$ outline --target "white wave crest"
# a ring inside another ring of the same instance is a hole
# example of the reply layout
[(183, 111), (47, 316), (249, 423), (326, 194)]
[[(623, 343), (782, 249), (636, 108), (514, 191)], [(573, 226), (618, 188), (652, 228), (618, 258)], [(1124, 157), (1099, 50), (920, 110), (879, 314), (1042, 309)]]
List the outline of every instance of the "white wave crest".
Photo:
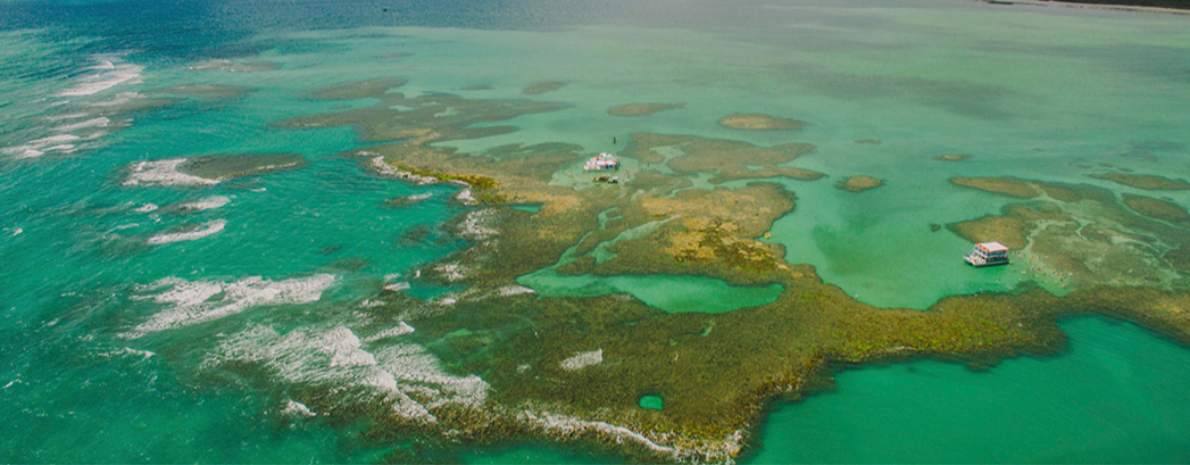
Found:
[(206, 186), (218, 184), (218, 180), (204, 178), (179, 172), (177, 168), (187, 160), (184, 158), (166, 159), (140, 162), (132, 166), (131, 171), (123, 184), (127, 186), (136, 186), (140, 185), (151, 186), (173, 186), (177, 185), (188, 186)]
[(81, 129), (101, 127), (107, 127), (111, 121), (107, 118), (102, 116), (75, 123), (57, 127), (55, 130), (62, 132), (66, 132), (75, 131)]
[(150, 237), (147, 241), (148, 244), (155, 245), (165, 244), (174, 242), (196, 240), (222, 231), (226, 225), (226, 220), (220, 219), (204, 223), (201, 228), (193, 231), (160, 234)]
[(230, 203), (230, 198), (225, 196), (210, 196), (191, 202), (185, 203), (178, 205), (178, 209), (186, 211), (202, 211), (220, 208)]
[(126, 63), (117, 63), (119, 59), (109, 58), (88, 69), (96, 71), (83, 77), (75, 86), (61, 92), (57, 95), (66, 97), (77, 96), (86, 96), (95, 94), (123, 84), (139, 84), (142, 66)]
[(259, 277), (252, 277), (231, 283), (207, 282), (189, 282), (183, 281), (172, 284), (168, 281), (158, 281), (155, 285), (170, 288), (161, 293), (141, 298), (150, 298), (158, 303), (171, 305), (167, 309), (150, 317), (147, 321), (134, 328), (136, 335), (193, 325), (214, 320), (242, 312), (250, 307), (308, 303), (319, 300), (323, 292), (333, 284), (336, 278), (329, 274), (319, 274), (308, 277), (276, 281), (263, 280)]
[(42, 156), (47, 152), (51, 152), (55, 151), (68, 153), (74, 151), (76, 147), (73, 143), (81, 138), (71, 134), (60, 134), (31, 140), (22, 145), (4, 148), (3, 152), (14, 155), (19, 158), (33, 158)]
[(637, 442), (652, 450), (660, 452), (673, 452), (674, 448), (658, 444), (644, 435), (624, 427), (600, 421), (590, 421), (547, 412), (536, 413), (526, 410), (517, 415), (518, 420), (541, 429), (547, 432), (563, 437), (571, 437), (584, 432), (598, 432), (612, 437), (619, 441), (626, 439)]
[(415, 344), (400, 344), (382, 348), (373, 355), (364, 349), (359, 338), (343, 325), (330, 328), (299, 328), (283, 334), (269, 327), (255, 326), (226, 340), (219, 348), (219, 361), (247, 361), (261, 364), (275, 371), (283, 382), (306, 385), (328, 385), (333, 391), (346, 387), (362, 387), (391, 402), (395, 413), (405, 418), (432, 423), (438, 421), (429, 410), (448, 404), (482, 407), (490, 386), (477, 376), (454, 376), (441, 369), (437, 358), (423, 347)]
[(398, 326), (382, 331), (366, 338), (365, 342), (374, 342), (378, 340), (393, 337), (397, 337), (415, 332), (414, 328), (403, 321), (401, 321)]

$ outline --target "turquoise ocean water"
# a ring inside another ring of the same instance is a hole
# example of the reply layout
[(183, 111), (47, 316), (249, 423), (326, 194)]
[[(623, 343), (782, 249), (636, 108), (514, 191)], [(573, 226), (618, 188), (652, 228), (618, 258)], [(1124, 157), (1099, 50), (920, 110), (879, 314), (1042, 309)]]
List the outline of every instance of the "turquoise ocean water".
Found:
[[(970, 245), (948, 232), (928, 228), (995, 213), (1007, 200), (949, 185), (952, 176), (1007, 176), (1098, 185), (1120, 193), (1139, 192), (1084, 176), (1118, 169), (1190, 178), (1190, 17), (1097, 10), (1001, 6), (959, 1), (591, 2), (272, 2), (0, 1), (0, 445), (0, 462), (115, 463), (367, 463), (404, 444), (381, 446), (360, 439), (358, 427), (287, 414), (286, 380), (241, 381), (212, 368), (220, 337), (264, 324), (293, 328), (350, 325), (353, 307), (401, 276), (466, 245), (436, 229), (465, 208), (448, 200), (454, 188), (414, 186), (372, 176), (339, 154), (362, 146), (351, 129), (279, 130), (270, 123), (343, 105), (301, 98), (311, 88), (378, 77), (406, 77), (405, 93), (452, 92), (472, 98), (524, 98), (521, 89), (534, 82), (559, 79), (568, 85), (532, 99), (570, 103), (567, 109), (515, 118), (516, 133), (450, 144), (468, 152), (511, 143), (569, 142), (589, 152), (617, 151), (632, 132), (699, 135), (768, 145), (798, 141), (818, 148), (791, 165), (828, 173), (820, 182), (782, 181), (798, 195), (796, 210), (774, 224), (770, 239), (786, 245), (789, 262), (814, 264), (823, 279), (874, 305), (922, 308), (946, 295), (1012, 288), (1014, 268), (974, 271), (954, 259)], [(1071, 350), (1051, 358), (1009, 360), (983, 374), (935, 361), (841, 372), (836, 390), (772, 409), (750, 462), (1184, 462), (1190, 458), (1190, 350), (1133, 326), (1100, 319), (1064, 321)], [(306, 168), (204, 187), (124, 185), (131, 165), (189, 155), (293, 151), (311, 162)], [(698, 311), (690, 292), (721, 293), (705, 311), (729, 311), (734, 301), (767, 302), (768, 293), (654, 277), (601, 283), (523, 279), (544, 293), (587, 295), (626, 291), (669, 311)], [(619, 459), (535, 443), (443, 453), (436, 459), (480, 463), (609, 462)], [(797, 132), (740, 132), (716, 125), (721, 116), (755, 111), (809, 122)], [(188, 97), (162, 108), (141, 108), (159, 91), (186, 85), (233, 86), (240, 93)], [(632, 102), (684, 102), (687, 106), (644, 117), (609, 117), (607, 107)], [(227, 296), (224, 317), (205, 321), (178, 309), (195, 296)], [(887, 185), (858, 195), (833, 188), (835, 181), (857, 173), (880, 177)], [(429, 193), (426, 201), (400, 209), (383, 206), (384, 199)], [(319, 351), (318, 340), (286, 349), (293, 358)], [(961, 164), (933, 161), (932, 156), (953, 153), (973, 155)], [(1185, 208), (1190, 193), (1161, 193)], [(194, 227), (208, 235), (168, 236)]]

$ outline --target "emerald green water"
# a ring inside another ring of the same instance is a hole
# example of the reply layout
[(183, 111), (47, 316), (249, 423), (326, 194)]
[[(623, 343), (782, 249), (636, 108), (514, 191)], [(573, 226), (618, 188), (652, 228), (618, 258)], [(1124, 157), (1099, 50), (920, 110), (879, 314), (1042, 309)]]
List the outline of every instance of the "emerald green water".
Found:
[[(339, 345), (332, 328), (360, 331), (355, 309), (381, 290), (465, 245), (435, 228), (467, 209), (449, 200), (455, 188), (413, 186), (373, 176), (337, 154), (361, 147), (352, 129), (279, 130), (271, 124), (288, 117), (370, 105), (372, 101), (320, 102), (300, 98), (310, 88), (377, 77), (405, 77), (404, 93), (455, 92), (470, 98), (529, 98), (572, 104), (564, 110), (515, 118), (513, 134), (445, 144), (470, 152), (511, 143), (570, 142), (589, 152), (619, 152), (633, 132), (698, 135), (767, 145), (799, 141), (819, 147), (791, 165), (821, 171), (830, 177), (812, 182), (778, 180), (797, 194), (797, 208), (772, 226), (771, 240), (785, 245), (789, 262), (813, 264), (825, 281), (870, 304), (924, 308), (942, 296), (1020, 286), (1017, 268), (974, 270), (958, 259), (970, 246), (949, 232), (928, 227), (996, 213), (1008, 200), (948, 185), (952, 176), (1003, 176), (1097, 185), (1119, 193), (1144, 193), (1084, 176), (1119, 170), (1190, 178), (1190, 31), (1183, 16), (909, 0), (880, 3), (585, 3), (576, 1), (479, 8), (469, 2), (442, 2), (383, 16), (363, 7), (311, 0), (282, 7), (204, 1), (168, 6), (126, 2), (0, 2), (0, 399), (0, 463), (371, 463), (407, 448), (415, 438), (380, 445), (364, 440), (359, 428), (286, 410), (291, 389), (354, 386), (359, 381), (317, 357)], [(836, 391), (773, 408), (750, 462), (1184, 462), (1188, 455), (1190, 351), (1128, 324), (1083, 318), (1063, 323), (1071, 351), (1052, 358), (1009, 360), (984, 374), (933, 361), (841, 372)], [(720, 281), (695, 277), (563, 277), (544, 271), (521, 279), (544, 295), (632, 294), (654, 307), (676, 312), (721, 312), (772, 301), (780, 288), (733, 288)], [(292, 151), (310, 160), (310, 167), (203, 187), (125, 187), (129, 165), (173, 156)], [(471, 463), (607, 463), (620, 459), (560, 445), (514, 445), (425, 456)], [(220, 100), (192, 98), (156, 111), (114, 112), (155, 90), (199, 83), (244, 87), (244, 96)], [(243, 380), (212, 364), (233, 354), (219, 344), (243, 336), (243, 351), (306, 363), (307, 372), (267, 371)], [(797, 132), (743, 132), (716, 125), (721, 116), (755, 111), (809, 122)], [(153, 301), (163, 289), (215, 289), (234, 297), (227, 308)], [(687, 106), (633, 119), (609, 116), (607, 107), (632, 102), (685, 102)], [(885, 186), (859, 195), (833, 188), (835, 181), (858, 173), (881, 178)], [(205, 237), (153, 245), (150, 240), (182, 226), (223, 226)], [(302, 328), (327, 338), (286, 345), (252, 330)], [(276, 65), (255, 73), (201, 68), (215, 59)], [(532, 98), (520, 93), (527, 84), (543, 80), (566, 80), (566, 87)], [(221, 206), (184, 215), (171, 214), (170, 205), (216, 199)], [(428, 193), (430, 198), (406, 208), (385, 207), (386, 199)], [(931, 157), (951, 153), (972, 154), (971, 160), (949, 164)], [(1190, 192), (1166, 192), (1160, 196), (1190, 207)], [(414, 295), (451, 292), (414, 284)]]

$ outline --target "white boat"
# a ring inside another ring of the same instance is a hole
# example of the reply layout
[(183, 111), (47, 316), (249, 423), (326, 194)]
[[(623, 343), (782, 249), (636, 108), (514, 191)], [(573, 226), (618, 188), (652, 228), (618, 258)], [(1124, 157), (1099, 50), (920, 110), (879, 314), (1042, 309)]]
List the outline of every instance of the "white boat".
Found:
[(976, 244), (971, 252), (963, 257), (966, 262), (976, 267), (990, 266), (1008, 264), (1009, 262), (1008, 254), (1009, 248), (998, 242), (985, 242)]
[(607, 153), (602, 153), (599, 155), (592, 158), (585, 163), (584, 168), (585, 171), (605, 171), (618, 170), (620, 166), (620, 158)]

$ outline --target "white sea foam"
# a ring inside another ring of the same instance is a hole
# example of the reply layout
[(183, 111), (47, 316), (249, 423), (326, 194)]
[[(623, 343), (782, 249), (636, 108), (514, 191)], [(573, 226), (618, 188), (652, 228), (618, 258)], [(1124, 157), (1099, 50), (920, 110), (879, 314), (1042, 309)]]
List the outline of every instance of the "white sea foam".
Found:
[(407, 282), (396, 282), (384, 286), (383, 289), (388, 291), (395, 292), (399, 292), (405, 290), (410, 289), (411, 284)]
[(379, 332), (365, 339), (366, 342), (374, 342), (382, 339), (401, 336), (412, 333), (416, 330), (402, 320), (398, 326), (393, 327)]
[(330, 328), (298, 328), (282, 335), (272, 328), (254, 326), (224, 341), (219, 350), (219, 361), (247, 361), (261, 364), (276, 372), (282, 381), (295, 384), (326, 386), (334, 390), (352, 386), (365, 388), (391, 402), (395, 413), (409, 419), (427, 422), (438, 421), (429, 410), (449, 404), (481, 407), (487, 397), (489, 385), (477, 376), (455, 376), (444, 371), (435, 356), (417, 344), (402, 344), (386, 347), (373, 354), (364, 350), (358, 337), (343, 325)]
[(536, 292), (536, 291), (530, 288), (518, 285), (510, 285), (499, 288), (497, 291), (500, 296), (507, 297), (516, 295), (527, 294), (532, 294)]
[(450, 374), (442, 369), (437, 358), (423, 347), (415, 344), (407, 343), (387, 347), (377, 352), (376, 358), (382, 368), (394, 376), (398, 383), (415, 388), (419, 386), (424, 389), (409, 389), (410, 393), (426, 394), (425, 387), (438, 392), (426, 406), (433, 408), (448, 404), (460, 404), (480, 408), (486, 400), (490, 386), (476, 375), (458, 376)]
[(239, 313), (251, 307), (309, 303), (319, 300), (323, 292), (335, 282), (335, 275), (319, 274), (314, 276), (277, 281), (264, 280), (259, 277), (252, 277), (230, 283), (198, 281), (194, 282), (159, 282), (158, 286), (170, 288), (166, 291), (146, 297), (159, 303), (170, 305), (167, 309), (150, 317), (147, 321), (135, 327), (135, 333), (141, 334), (183, 327), (210, 321)]
[[(424, 185), (435, 184), (439, 182), (437, 178), (426, 176), (417, 175), (410, 172), (402, 171), (392, 166), (385, 162), (383, 156), (376, 156), (370, 160), (371, 167), (378, 173), (385, 176), (389, 176), (410, 181), (420, 185)], [(360, 152), (365, 154), (369, 154), (372, 152)]]
[(600, 421), (590, 421), (547, 412), (536, 413), (526, 410), (518, 414), (518, 420), (537, 427), (551, 434), (569, 438), (584, 432), (597, 432), (610, 436), (618, 441), (629, 440), (639, 443), (652, 450), (660, 452), (673, 452), (674, 448), (658, 444), (642, 434), (627, 428)]
[(178, 206), (179, 209), (189, 211), (202, 211), (220, 208), (230, 203), (230, 198), (225, 196), (210, 196), (195, 201), (182, 204)]
[(459, 225), (459, 234), (463, 237), (470, 240), (482, 240), (497, 235), (497, 231), (494, 226), (497, 216), (497, 210), (490, 208), (470, 212), (464, 218)]
[(141, 82), (139, 78), (143, 67), (127, 63), (116, 63), (112, 60), (118, 61), (117, 57), (101, 61), (98, 65), (88, 68), (96, 72), (83, 77), (73, 88), (62, 91), (57, 95), (66, 97), (92, 95), (123, 84), (137, 84)]
[(58, 132), (66, 132), (75, 131), (81, 129), (100, 127), (107, 127), (111, 121), (105, 117), (97, 117), (80, 122), (66, 125), (55, 128)]
[(172, 186), (177, 185), (190, 186), (218, 185), (218, 180), (204, 178), (179, 172), (177, 168), (187, 160), (183, 158), (166, 159), (140, 162), (132, 166), (128, 177), (123, 184), (127, 186)]
[(603, 360), (602, 353), (602, 348), (592, 351), (582, 352), (561, 361), (558, 365), (563, 369), (569, 371), (575, 371), (592, 366), (601, 364)]
[(196, 230), (192, 231), (172, 233), (166, 233), (153, 236), (148, 239), (147, 243), (153, 245), (157, 245), (183, 241), (188, 241), (195, 240), (218, 233), (224, 229), (227, 221), (223, 219), (220, 219), (204, 223), (202, 227)]
[(19, 235), (23, 233), (23, 229), (18, 227), (19, 228), (15, 228), (12, 233), (13, 236)]
[(42, 156), (47, 152), (73, 152), (76, 146), (70, 142), (78, 141), (79, 137), (71, 134), (60, 134), (31, 140), (22, 145), (2, 149), (6, 153), (11, 154), (21, 158), (33, 158)]
[(152, 212), (158, 209), (159, 207), (152, 203), (147, 203), (142, 206), (135, 209), (134, 211), (138, 213), (147, 213)]
[(436, 271), (445, 279), (449, 282), (454, 282), (463, 279), (467, 271), (467, 268), (457, 263), (447, 263), (436, 266), (434, 269)]
[(456, 193), (455, 199), (460, 201), (465, 205), (477, 205), (477, 200), (474, 196), (470, 188), (462, 189), (457, 195)]
[(317, 415), (304, 404), (292, 400), (288, 400), (284, 409), (282, 409), (282, 413), (288, 416), (295, 417), (312, 417)]

